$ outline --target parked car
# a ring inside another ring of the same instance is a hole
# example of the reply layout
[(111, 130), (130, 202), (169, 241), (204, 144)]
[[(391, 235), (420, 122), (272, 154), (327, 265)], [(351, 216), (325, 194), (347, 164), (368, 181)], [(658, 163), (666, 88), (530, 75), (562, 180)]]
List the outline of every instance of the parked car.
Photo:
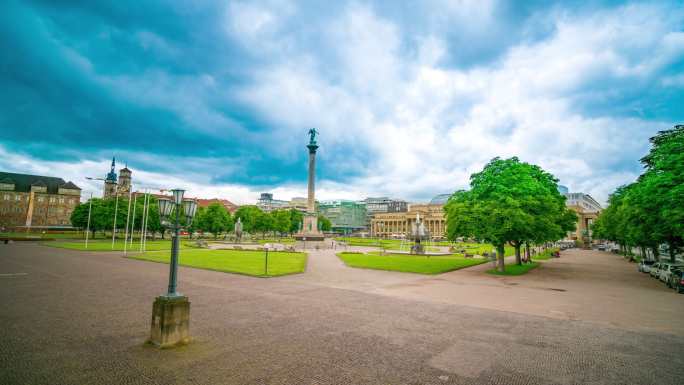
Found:
[(651, 267), (655, 262), (656, 261), (648, 260), (643, 260), (643, 259), (639, 262), (638, 267), (638, 271), (641, 272), (646, 273), (650, 272), (651, 268)]
[(659, 270), (658, 278), (662, 281), (666, 283), (668, 282), (671, 274), (674, 269), (683, 267), (684, 265), (683, 265), (679, 263), (675, 263), (665, 262), (666, 263), (661, 263)]
[(684, 268), (678, 268), (673, 270), (669, 280), (668, 285), (680, 294), (684, 294)]
[(656, 277), (657, 277), (659, 273), (660, 263), (661, 262), (655, 262), (651, 267), (649, 271), (650, 276), (655, 278)]

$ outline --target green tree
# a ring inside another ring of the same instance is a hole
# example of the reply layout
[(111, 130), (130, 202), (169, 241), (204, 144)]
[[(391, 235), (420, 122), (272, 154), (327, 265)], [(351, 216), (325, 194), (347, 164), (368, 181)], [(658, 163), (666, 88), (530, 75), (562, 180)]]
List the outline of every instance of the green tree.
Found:
[(289, 231), (291, 234), (295, 233), (299, 231), (303, 221), (303, 213), (295, 209), (291, 209), (289, 210), (290, 218), (290, 226)]
[(597, 236), (618, 243), (624, 253), (629, 255), (633, 246), (640, 247), (644, 255), (647, 248), (652, 250), (654, 257), (658, 259), (658, 246), (663, 243), (668, 245), (670, 258), (674, 263), (676, 251), (684, 245), (684, 126), (680, 125), (670, 130), (662, 131), (650, 139), (652, 147), (647, 155), (641, 159), (646, 171), (632, 184), (619, 187), (610, 197), (608, 206), (600, 215), (593, 228)]
[(200, 218), (198, 225), (201, 230), (209, 232), (213, 234), (215, 239), (217, 238), (220, 233), (230, 230), (232, 226), (232, 220), (230, 214), (221, 203), (211, 203), (203, 212)]
[(252, 233), (256, 231), (255, 227), (257, 219), (263, 213), (257, 206), (253, 205), (247, 205), (243, 206), (240, 206), (233, 216), (236, 222), (239, 217), (243, 225), (243, 231), (245, 232)]
[(274, 230), (281, 234), (289, 233), (291, 225), (291, 215), (289, 210), (277, 210), (271, 213), (274, 221)]
[(576, 216), (565, 205), (565, 197), (558, 192), (557, 181), (554, 177), (537, 166), (522, 162), (514, 157), (506, 160), (496, 158), (489, 162), (481, 172), (471, 175), (471, 189), (467, 191), (461, 190), (454, 193), (445, 206), (448, 239), (453, 240), (459, 237), (474, 238), (492, 243), (497, 249), (499, 271), (504, 271), (504, 256), (505, 246), (508, 242), (516, 249), (516, 262), (521, 264), (521, 248), (524, 244), (545, 242), (558, 240), (575, 227)]
[(330, 220), (326, 217), (321, 214), (319, 214), (318, 218), (318, 222), (321, 230), (324, 231), (329, 231), (332, 229), (332, 225)]
[(254, 223), (254, 231), (262, 233), (262, 238), (265, 238), (266, 233), (274, 230), (274, 222), (275, 224), (274, 218), (271, 214), (259, 211), (259, 212), (256, 216)]

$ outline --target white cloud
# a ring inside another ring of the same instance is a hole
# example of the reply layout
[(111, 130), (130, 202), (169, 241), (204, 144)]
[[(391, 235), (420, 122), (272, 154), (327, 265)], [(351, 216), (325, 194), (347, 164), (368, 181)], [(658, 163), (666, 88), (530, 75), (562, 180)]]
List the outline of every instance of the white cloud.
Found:
[(271, 119), (300, 127), (311, 122), (321, 127), (322, 135), (344, 142), (363, 142), (372, 156), (363, 176), (349, 182), (361, 190), (399, 196), (427, 196), (467, 185), (469, 173), (479, 170), (493, 156), (518, 156), (523, 160), (540, 164), (573, 188), (580, 188), (604, 201), (612, 189), (636, 176), (623, 168), (638, 169), (637, 161), (647, 149), (647, 137), (671, 123), (607, 116), (584, 116), (574, 108), (578, 92), (611, 93), (595, 84), (617, 78), (626, 83), (647, 80), (684, 51), (677, 34), (666, 33), (673, 25), (662, 22), (662, 9), (648, 6), (629, 6), (579, 19), (563, 14), (555, 15), (557, 32), (547, 40), (514, 47), (495, 65), (467, 70), (441, 68), (434, 66), (444, 49), (438, 38), (425, 39), (416, 58), (401, 56), (398, 27), (359, 5), (350, 7), (326, 33), (334, 38), (340, 47), (333, 71), (341, 72), (341, 83), (327, 80), (326, 72), (331, 70), (303, 55), (300, 59), (306, 65), (276, 64), (258, 76), (259, 83), (243, 90), (243, 97)]

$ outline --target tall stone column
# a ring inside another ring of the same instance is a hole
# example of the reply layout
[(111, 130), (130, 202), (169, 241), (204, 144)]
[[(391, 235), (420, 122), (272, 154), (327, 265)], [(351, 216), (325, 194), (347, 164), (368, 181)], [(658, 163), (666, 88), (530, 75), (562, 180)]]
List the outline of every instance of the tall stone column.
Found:
[(316, 151), (318, 147), (316, 144), (308, 144), (309, 153), (308, 176), (308, 180), (307, 213), (315, 213), (315, 183)]
[(311, 139), (307, 146), (309, 153), (308, 176), (308, 185), (307, 208), (306, 212), (303, 217), (303, 226), (300, 233), (296, 235), (296, 239), (307, 241), (321, 241), (324, 239), (324, 235), (319, 231), (315, 203), (315, 181), (316, 159), (316, 152), (318, 148), (315, 138), (316, 131), (314, 129), (310, 130)]

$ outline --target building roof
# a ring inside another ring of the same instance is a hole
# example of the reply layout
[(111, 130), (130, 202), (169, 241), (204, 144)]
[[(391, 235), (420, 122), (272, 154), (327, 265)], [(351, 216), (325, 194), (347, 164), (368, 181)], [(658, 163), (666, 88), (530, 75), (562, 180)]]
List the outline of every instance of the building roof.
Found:
[(11, 181), (3, 183), (15, 183), (15, 191), (22, 192), (31, 192), (31, 186), (43, 186), (47, 187), (47, 192), (51, 194), (57, 194), (59, 187), (70, 185), (74, 187), (66, 187), (64, 188), (81, 189), (71, 182), (65, 182), (62, 178), (24, 174), (0, 172), (0, 180), (7, 180)]
[(70, 181), (65, 184), (58, 187), (65, 189), (74, 189), (81, 190), (78, 186), (73, 183), (73, 182)]
[(439, 194), (432, 198), (432, 199), (429, 203), (429, 204), (440, 205), (444, 205), (452, 195), (453, 194)]
[(238, 208), (239, 207), (230, 201), (225, 199), (214, 198), (208, 199), (196, 198), (197, 203), (199, 207), (206, 207), (214, 203), (219, 203), (223, 205), (224, 207), (229, 208), (229, 210)]

